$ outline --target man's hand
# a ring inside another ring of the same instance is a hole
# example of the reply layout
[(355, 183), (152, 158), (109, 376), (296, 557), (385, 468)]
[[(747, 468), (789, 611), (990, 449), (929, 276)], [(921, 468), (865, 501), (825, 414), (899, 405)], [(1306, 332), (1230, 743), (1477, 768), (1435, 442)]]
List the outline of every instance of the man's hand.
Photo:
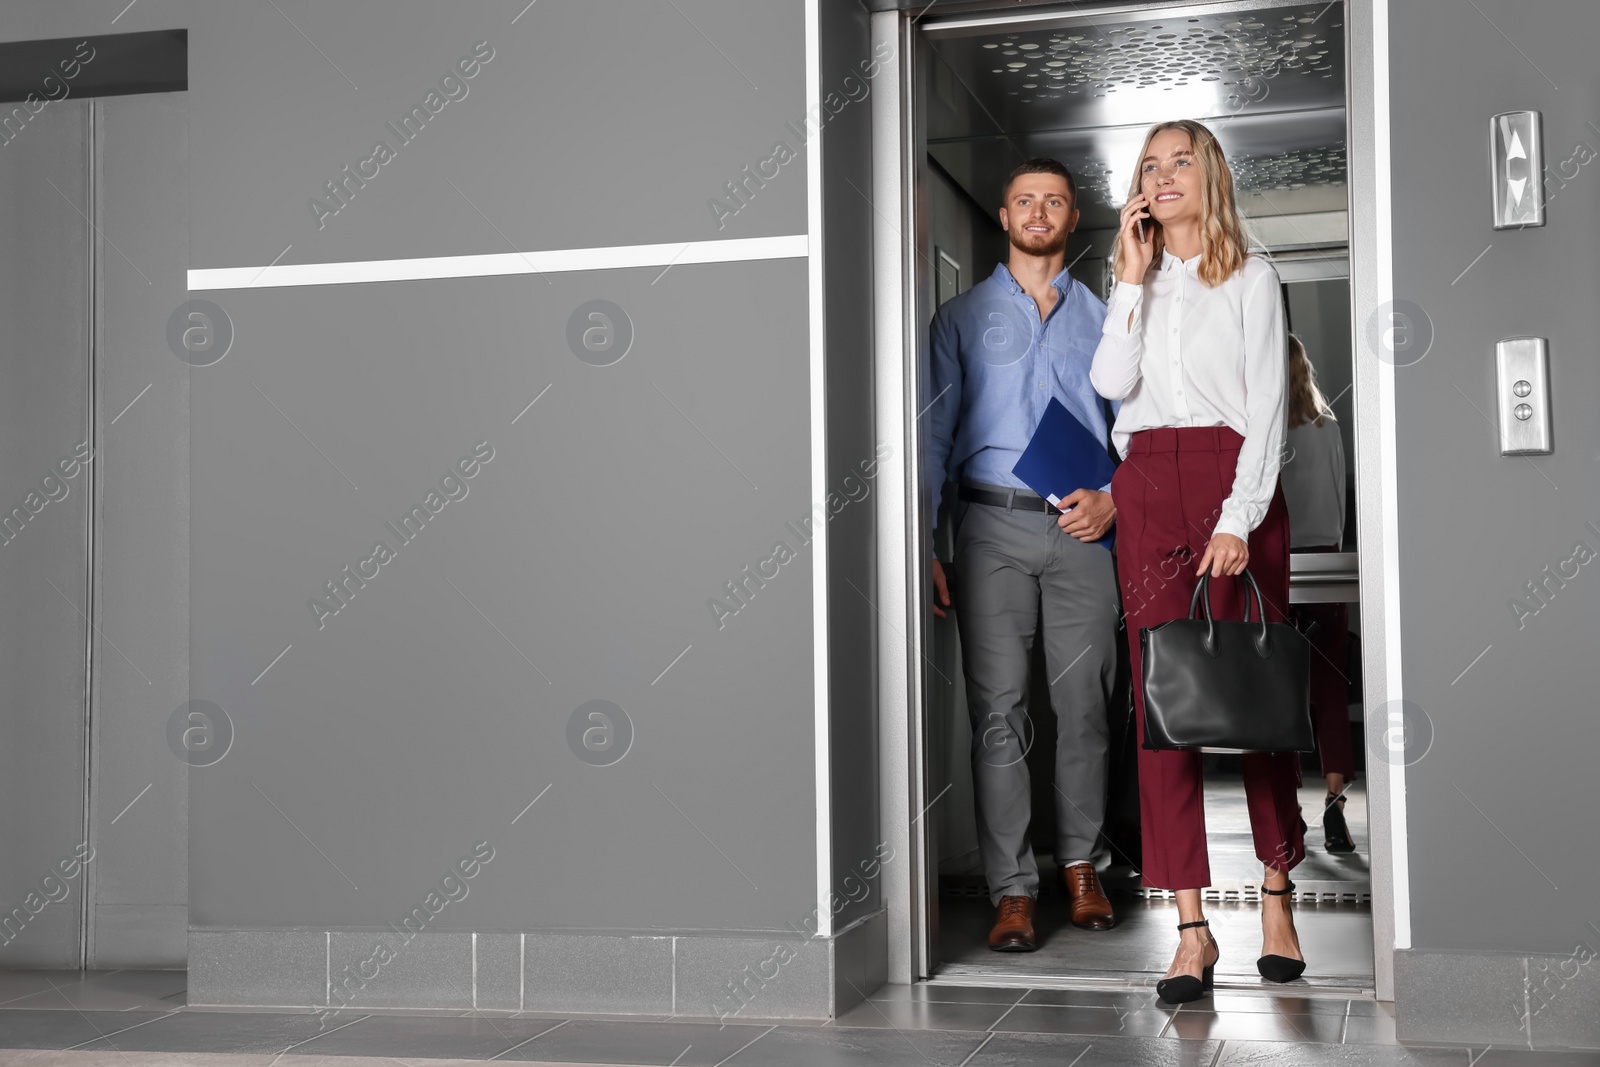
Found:
[(935, 556), (931, 560), (931, 571), (934, 588), (937, 594), (932, 603), (932, 612), (936, 618), (946, 618), (947, 614), (940, 605), (947, 607), (951, 605), (951, 600), (946, 579), (941, 561)]
[(1116, 510), (1110, 493), (1087, 489), (1078, 489), (1064, 498), (1060, 507), (1073, 509), (1057, 517), (1058, 528), (1081, 541), (1096, 541), (1103, 537), (1114, 521)]
[(1249, 556), (1247, 542), (1234, 535), (1216, 532), (1209, 541), (1196, 572), (1196, 577), (1205, 573), (1209, 567), (1213, 578), (1225, 575), (1238, 575), (1245, 570)]

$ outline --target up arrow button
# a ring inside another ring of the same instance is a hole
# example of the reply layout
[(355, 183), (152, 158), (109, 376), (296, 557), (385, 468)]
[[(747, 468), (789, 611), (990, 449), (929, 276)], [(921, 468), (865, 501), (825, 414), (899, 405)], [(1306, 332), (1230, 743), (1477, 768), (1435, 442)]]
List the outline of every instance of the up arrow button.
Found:
[(1541, 117), (1538, 111), (1514, 111), (1494, 115), (1490, 120), (1489, 161), (1491, 166), (1493, 225), (1495, 229), (1519, 228), (1544, 225), (1545, 203), (1542, 156)]

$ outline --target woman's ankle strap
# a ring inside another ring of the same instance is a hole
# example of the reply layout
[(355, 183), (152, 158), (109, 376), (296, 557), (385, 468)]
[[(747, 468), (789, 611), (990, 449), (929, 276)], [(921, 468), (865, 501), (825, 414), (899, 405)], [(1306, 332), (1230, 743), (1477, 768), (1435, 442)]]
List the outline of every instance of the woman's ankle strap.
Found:
[(1209, 927), (1209, 920), (1201, 920), (1192, 922), (1182, 923), (1177, 926), (1177, 930), (1182, 930), (1192, 928)]
[(1262, 885), (1261, 892), (1268, 895), (1290, 895), (1295, 889), (1295, 885), (1292, 881), (1288, 881), (1285, 888), (1275, 890)]

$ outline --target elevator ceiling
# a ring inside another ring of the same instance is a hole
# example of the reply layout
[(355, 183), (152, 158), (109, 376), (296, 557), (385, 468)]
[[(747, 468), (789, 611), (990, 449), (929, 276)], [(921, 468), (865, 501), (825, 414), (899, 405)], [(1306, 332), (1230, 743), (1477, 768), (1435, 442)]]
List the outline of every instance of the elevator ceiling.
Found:
[(1156, 120), (1198, 118), (1216, 133), (1237, 179), (1242, 202), (1259, 214), (1342, 210), (1345, 204), (1346, 64), (1343, 4), (1323, 2), (1225, 10), (1199, 5), (1125, 17), (1074, 15), (988, 27), (929, 26), (927, 33), (934, 52), (928, 85), (928, 143), (930, 155), (986, 209), (997, 207), (1000, 186), (1010, 169), (1028, 157), (1049, 156), (1063, 161), (1078, 179), (1083, 229), (1115, 226), (1117, 208), (1125, 199), (1144, 132)]

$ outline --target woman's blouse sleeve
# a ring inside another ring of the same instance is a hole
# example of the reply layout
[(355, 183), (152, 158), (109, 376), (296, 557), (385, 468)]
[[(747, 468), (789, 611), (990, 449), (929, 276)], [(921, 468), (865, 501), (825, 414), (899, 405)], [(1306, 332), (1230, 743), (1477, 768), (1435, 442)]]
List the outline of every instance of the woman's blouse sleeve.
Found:
[(1140, 379), (1140, 363), (1142, 355), (1142, 314), (1144, 287), (1119, 280), (1115, 282), (1099, 342), (1091, 363), (1090, 380), (1097, 392), (1107, 399), (1121, 401), (1131, 393)]
[(1246, 430), (1229, 496), (1224, 500), (1214, 533), (1227, 533), (1245, 539), (1262, 521), (1277, 485), (1286, 430), (1287, 404), (1287, 334), (1280, 279), (1272, 264), (1261, 261), (1264, 267), (1248, 282), (1242, 301)]

